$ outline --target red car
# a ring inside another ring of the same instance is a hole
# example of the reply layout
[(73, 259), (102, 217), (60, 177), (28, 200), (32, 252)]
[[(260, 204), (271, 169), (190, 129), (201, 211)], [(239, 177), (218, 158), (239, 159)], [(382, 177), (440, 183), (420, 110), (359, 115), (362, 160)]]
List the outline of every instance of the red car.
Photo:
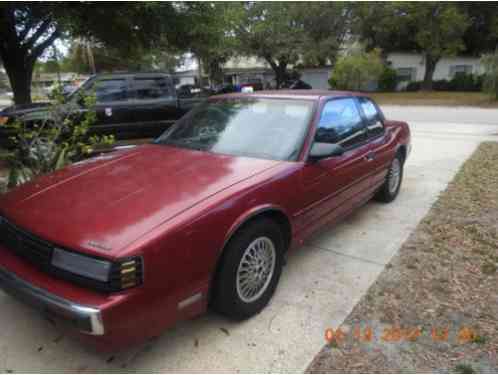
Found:
[(2, 196), (0, 203), (0, 287), (69, 326), (71, 331), (107, 349), (121, 347), (156, 335), (179, 320), (200, 314), (209, 306), (231, 318), (244, 319), (258, 313), (270, 300), (278, 284), (285, 253), (301, 244), (314, 231), (325, 224), (331, 225), (374, 197), (386, 202), (394, 200), (400, 188), (404, 163), (410, 151), (410, 132), (406, 123), (386, 120), (378, 106), (369, 98), (358, 93), (304, 90), (230, 94), (213, 97), (191, 111), (153, 143), (91, 159), (41, 177)]

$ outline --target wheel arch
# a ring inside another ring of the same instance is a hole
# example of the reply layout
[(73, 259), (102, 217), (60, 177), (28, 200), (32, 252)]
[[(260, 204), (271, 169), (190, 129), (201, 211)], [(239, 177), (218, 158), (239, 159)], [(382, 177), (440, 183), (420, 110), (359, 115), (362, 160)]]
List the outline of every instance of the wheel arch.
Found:
[(402, 144), (398, 146), (396, 150), (396, 155), (399, 154), (402, 156), (402, 163), (404, 164), (405, 160), (406, 162), (407, 154), (407, 146), (404, 144)]
[(222, 246), (218, 254), (216, 261), (216, 265), (210, 279), (208, 296), (208, 300), (211, 301), (214, 287), (219, 271), (221, 262), (227, 245), (236, 233), (245, 226), (250, 224), (250, 223), (262, 218), (269, 218), (277, 222), (280, 227), (284, 236), (285, 246), (285, 251), (287, 251), (292, 241), (292, 227), (288, 216), (282, 208), (271, 205), (265, 205), (254, 208), (237, 219), (228, 231)]

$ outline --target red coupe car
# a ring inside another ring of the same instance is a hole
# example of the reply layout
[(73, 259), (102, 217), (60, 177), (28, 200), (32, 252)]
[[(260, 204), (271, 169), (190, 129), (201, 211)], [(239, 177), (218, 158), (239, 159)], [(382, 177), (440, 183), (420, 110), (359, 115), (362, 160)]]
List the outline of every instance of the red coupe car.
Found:
[(404, 163), (410, 151), (410, 133), (407, 123), (387, 120), (373, 100), (359, 93), (304, 90), (230, 94), (212, 97), (191, 111), (160, 137), (150, 144), (93, 158), (36, 179), (0, 197), (0, 288), (68, 326), (70, 331), (107, 349), (121, 347), (156, 335), (179, 320), (200, 314), (209, 306), (232, 319), (246, 319), (264, 308), (276, 290), (286, 252), (299, 245), (320, 226), (332, 224), (375, 197), (384, 202), (394, 201), (400, 189)]

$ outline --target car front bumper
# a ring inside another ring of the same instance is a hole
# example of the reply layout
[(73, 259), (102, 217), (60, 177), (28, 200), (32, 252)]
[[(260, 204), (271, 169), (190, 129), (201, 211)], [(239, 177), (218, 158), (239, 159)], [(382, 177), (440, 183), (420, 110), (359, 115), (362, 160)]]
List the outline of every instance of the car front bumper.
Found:
[(96, 335), (104, 335), (105, 331), (101, 311), (96, 307), (82, 305), (60, 297), (46, 291), (31, 284), (4, 268), (0, 266), (0, 288), (8, 294), (50, 315), (69, 323), (74, 326), (77, 330), (87, 334)]
[[(42, 271), (0, 246), (0, 290), (29, 305), (35, 306), (41, 315), (47, 317), (71, 336), (104, 352), (121, 350), (156, 336), (179, 321), (193, 317), (205, 311), (207, 303), (205, 299), (184, 308), (179, 308), (179, 302), (185, 298), (183, 293), (178, 297), (157, 287), (157, 283), (151, 282), (149, 289), (144, 285), (118, 293), (102, 294), (57, 278)], [(6, 298), (0, 298), (0, 310), (2, 303), (9, 303)], [(3, 321), (0, 313), (0, 325), (7, 323)]]

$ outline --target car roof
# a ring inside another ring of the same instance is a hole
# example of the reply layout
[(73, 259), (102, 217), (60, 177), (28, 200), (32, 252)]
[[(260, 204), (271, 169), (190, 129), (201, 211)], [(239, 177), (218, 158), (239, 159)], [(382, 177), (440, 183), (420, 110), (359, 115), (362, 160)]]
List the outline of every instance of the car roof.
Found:
[(270, 98), (291, 99), (295, 99), (318, 100), (322, 98), (335, 98), (340, 97), (363, 96), (367, 96), (360, 92), (347, 91), (315, 90), (302, 89), (300, 90), (269, 90), (257, 91), (250, 93), (233, 93), (217, 95), (210, 97), (210, 99), (229, 99), (253, 97), (256, 98)]

